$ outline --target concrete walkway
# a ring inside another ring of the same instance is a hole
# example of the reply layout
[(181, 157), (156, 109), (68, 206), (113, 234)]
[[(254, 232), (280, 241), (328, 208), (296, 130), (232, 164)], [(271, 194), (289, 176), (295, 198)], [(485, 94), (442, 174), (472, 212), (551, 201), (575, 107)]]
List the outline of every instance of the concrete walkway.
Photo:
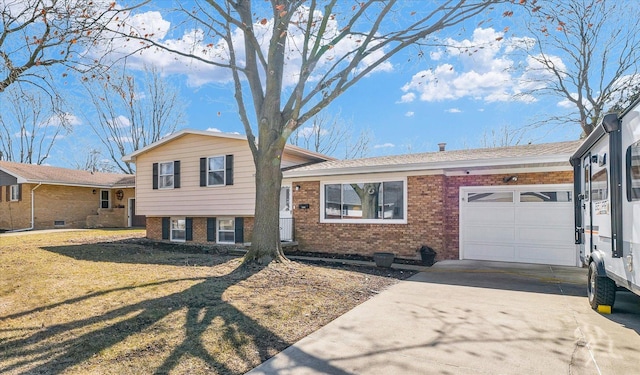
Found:
[(345, 314), (254, 369), (248, 374), (626, 374), (639, 373), (640, 337), (640, 298), (629, 293), (619, 293), (613, 315), (601, 315), (590, 309), (585, 296), (586, 270), (578, 268), (468, 261), (445, 261), (405, 281), (400, 282)]

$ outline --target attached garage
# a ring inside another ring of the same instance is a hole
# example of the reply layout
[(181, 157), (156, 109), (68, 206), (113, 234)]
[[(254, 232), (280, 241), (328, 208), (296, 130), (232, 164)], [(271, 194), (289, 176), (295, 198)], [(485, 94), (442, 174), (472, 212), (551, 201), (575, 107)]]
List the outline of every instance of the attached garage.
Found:
[(460, 258), (465, 259), (531, 263), (574, 266), (578, 265), (578, 256), (574, 242), (573, 223), (572, 185), (525, 185), (474, 187), (460, 187)]

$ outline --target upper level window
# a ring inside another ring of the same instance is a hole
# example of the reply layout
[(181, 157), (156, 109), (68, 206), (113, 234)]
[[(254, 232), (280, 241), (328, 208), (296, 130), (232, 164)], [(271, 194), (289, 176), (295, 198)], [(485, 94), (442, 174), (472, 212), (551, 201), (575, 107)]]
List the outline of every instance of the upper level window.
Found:
[(207, 160), (207, 186), (216, 186), (225, 185), (225, 170), (226, 172), (225, 163), (225, 156), (217, 156), (215, 157), (209, 157)]
[(627, 177), (626, 181), (627, 193), (627, 201), (633, 201), (640, 200), (640, 141), (628, 146), (626, 160), (626, 172)]
[(160, 189), (169, 188), (174, 188), (174, 162), (167, 162), (165, 163), (159, 163), (158, 186)]
[(373, 221), (388, 222), (405, 222), (406, 216), (405, 181), (387, 181), (380, 182), (324, 184), (323, 204), (324, 210), (322, 217), (323, 221), (331, 221), (335, 220), (346, 221), (359, 221), (368, 223)]
[(11, 185), (10, 188), (10, 201), (19, 201), (20, 199), (20, 186), (18, 185)]

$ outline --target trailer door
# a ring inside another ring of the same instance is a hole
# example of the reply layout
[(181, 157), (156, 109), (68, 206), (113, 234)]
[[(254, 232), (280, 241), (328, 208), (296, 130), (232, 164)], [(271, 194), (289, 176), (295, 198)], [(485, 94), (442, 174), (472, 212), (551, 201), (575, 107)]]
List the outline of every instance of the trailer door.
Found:
[[(589, 152), (582, 160), (582, 171), (581, 196), (582, 200), (581, 204), (583, 221), (582, 223), (584, 232), (584, 239), (583, 248), (584, 254), (587, 258), (592, 250), (593, 239), (594, 231), (591, 212), (592, 213), (590, 192), (591, 190), (591, 155)], [(597, 235), (597, 228), (595, 228), (596, 232)]]

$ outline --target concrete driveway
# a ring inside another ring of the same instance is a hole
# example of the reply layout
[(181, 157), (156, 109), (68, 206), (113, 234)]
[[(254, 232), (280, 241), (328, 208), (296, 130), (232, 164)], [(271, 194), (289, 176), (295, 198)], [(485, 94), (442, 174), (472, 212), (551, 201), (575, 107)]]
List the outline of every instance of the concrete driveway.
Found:
[(585, 294), (586, 270), (577, 268), (467, 261), (445, 261), (388, 289), (290, 347), (253, 370), (249, 374), (543, 374), (640, 374), (640, 298), (630, 293), (619, 293), (613, 315), (602, 315), (590, 309)]

